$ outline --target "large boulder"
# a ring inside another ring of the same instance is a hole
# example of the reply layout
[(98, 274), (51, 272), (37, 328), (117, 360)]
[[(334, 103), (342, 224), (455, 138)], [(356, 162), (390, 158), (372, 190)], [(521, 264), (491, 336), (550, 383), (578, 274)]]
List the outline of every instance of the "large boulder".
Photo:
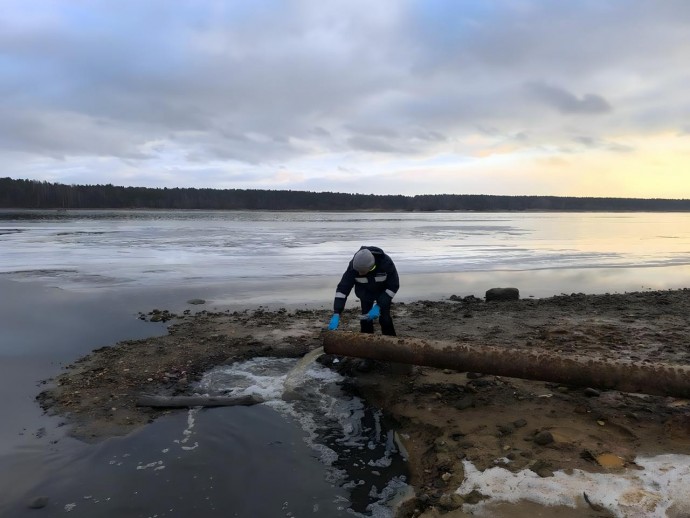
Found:
[(519, 300), (519, 289), (510, 287), (508, 288), (492, 288), (486, 291), (485, 297), (487, 302), (492, 301), (508, 301)]

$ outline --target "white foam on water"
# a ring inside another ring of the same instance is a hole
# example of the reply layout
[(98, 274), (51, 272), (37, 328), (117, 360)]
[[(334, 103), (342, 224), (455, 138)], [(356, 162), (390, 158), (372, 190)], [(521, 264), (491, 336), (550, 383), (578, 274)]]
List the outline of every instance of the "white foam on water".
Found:
[(390, 466), (392, 462), (391, 453), (397, 451), (397, 446), (394, 441), (394, 433), (392, 429), (387, 432), (387, 442), (383, 457), (376, 460), (372, 460), (368, 461), (368, 465), (372, 467), (377, 467), (384, 468)]
[(280, 399), (283, 393), (285, 380), (290, 368), (296, 364), (296, 360), (283, 358), (255, 358), (247, 361), (236, 363), (230, 366), (223, 366), (215, 368), (205, 374), (197, 385), (198, 390), (209, 394), (235, 396), (256, 395), (267, 401)]
[[(399, 500), (403, 500), (408, 497), (412, 496), (413, 490), (406, 482), (404, 477), (395, 477), (378, 493), (373, 486), (370, 496), (377, 499), (374, 503), (367, 505), (368, 516), (375, 518), (388, 518), (392, 516), (390, 504)], [(364, 516), (358, 513), (351, 511), (349, 512), (355, 516)], [(387, 505), (382, 505), (383, 501)]]
[[(196, 423), (196, 415), (200, 412), (201, 408), (197, 407), (188, 410), (187, 417), (186, 426), (182, 433), (182, 439), (173, 439), (173, 442), (179, 446), (181, 450), (186, 451), (196, 450), (199, 446), (199, 443), (195, 441), (192, 445), (187, 445), (194, 434), (194, 430)], [(138, 462), (136, 469), (138, 471), (145, 470), (160, 471), (166, 468), (164, 460), (159, 459), (145, 463), (142, 461)], [(109, 461), (109, 465), (115, 465), (120, 466), (124, 464), (120, 461), (116, 461), (114, 456), (114, 459)], [(162, 455), (170, 452), (170, 448), (163, 448), (161, 451)], [(123, 458), (131, 456), (129, 454), (123, 454)]]
[[(346, 437), (354, 435), (356, 431), (346, 417), (351, 417), (363, 407), (363, 403), (355, 398), (345, 401), (328, 393), (326, 386), (340, 382), (344, 379), (341, 375), (317, 364), (300, 364), (294, 359), (264, 357), (215, 368), (204, 375), (198, 385), (199, 389), (211, 394), (222, 394), (232, 396), (257, 395), (263, 398), (266, 404), (275, 410), (296, 420), (307, 434), (305, 442), (319, 454), (321, 462), (331, 467), (338, 457), (335, 451), (318, 442), (319, 425), (315, 419), (315, 415), (324, 416), (334, 419), (341, 423)], [(287, 401), (283, 400), (289, 375), (291, 383), (290, 392), (299, 391), (310, 404), (311, 410), (306, 412), (301, 400)], [(290, 376), (296, 366), (300, 372), (300, 376)]]
[(162, 460), (158, 460), (147, 464), (141, 464), (137, 465), (136, 469), (139, 470), (143, 470), (147, 469), (152, 468), (155, 470), (162, 469), (165, 467)]
[(197, 441), (191, 446), (186, 445), (189, 441), (194, 433), (194, 428), (196, 424), (196, 416), (202, 408), (196, 407), (198, 408), (192, 408), (188, 410), (187, 421), (187, 427), (182, 431), (183, 437), (182, 439), (175, 439), (173, 442), (180, 445), (182, 450), (195, 450), (199, 445)]
[(475, 505), (465, 505), (463, 509), (479, 515), (488, 503), (505, 502), (514, 503), (523, 499), (547, 506), (562, 506), (575, 507), (584, 505), (583, 493), (587, 494), (589, 501), (593, 504), (602, 506), (620, 518), (666, 518), (670, 516), (690, 516), (690, 455), (665, 454), (653, 457), (637, 457), (634, 462), (643, 469), (629, 469), (615, 473), (590, 473), (575, 469), (569, 474), (557, 470), (552, 477), (541, 478), (529, 469), (514, 473), (500, 467), (493, 467), (481, 472), (470, 462), (464, 460), (465, 479), (456, 492), (462, 495), (475, 490), (491, 498)]
[[(376, 449), (375, 445), (369, 437), (363, 423), (366, 407), (361, 399), (347, 395), (338, 387), (345, 377), (313, 361), (321, 354), (317, 349), (301, 360), (278, 358), (257, 358), (227, 366), (217, 367), (205, 374), (198, 384), (198, 390), (209, 394), (234, 396), (257, 395), (264, 399), (264, 404), (297, 422), (305, 433), (305, 443), (319, 455), (319, 460), (329, 468), (326, 476), (327, 482), (341, 485), (348, 475), (345, 471), (334, 466), (339, 457), (335, 450), (323, 443), (320, 433), (325, 427), (337, 430), (337, 444), (344, 449)], [(356, 512), (347, 506), (349, 515), (385, 518), (392, 516), (390, 501), (408, 487), (403, 477), (395, 477), (388, 482), (382, 481), (383, 488), (373, 496), (380, 499), (368, 506), (366, 516)], [(386, 438), (386, 450), (383, 457), (368, 465), (374, 467), (390, 467), (392, 454), (396, 451), (394, 435), (391, 431)], [(374, 412), (374, 423), (376, 437), (381, 435), (381, 412)]]

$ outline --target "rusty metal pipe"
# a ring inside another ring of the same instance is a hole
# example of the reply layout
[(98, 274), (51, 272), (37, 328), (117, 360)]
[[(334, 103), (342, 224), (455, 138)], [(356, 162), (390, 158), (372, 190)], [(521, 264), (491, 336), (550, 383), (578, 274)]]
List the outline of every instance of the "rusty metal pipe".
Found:
[(514, 349), (451, 343), (420, 339), (394, 337), (338, 331), (324, 333), (324, 351), (331, 354), (457, 370), (461, 372), (478, 372), (494, 375), (552, 382), (561, 384), (683, 398), (690, 398), (690, 366), (591, 358), (579, 355), (570, 355), (523, 349)]

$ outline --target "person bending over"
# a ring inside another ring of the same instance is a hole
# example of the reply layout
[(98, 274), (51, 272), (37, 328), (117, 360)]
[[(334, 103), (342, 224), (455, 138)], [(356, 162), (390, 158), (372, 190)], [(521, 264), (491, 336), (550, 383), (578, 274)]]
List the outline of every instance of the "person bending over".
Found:
[(362, 333), (374, 333), (374, 320), (379, 319), (380, 324), (383, 335), (396, 336), (391, 313), (391, 303), (399, 288), (399, 278), (397, 270), (391, 258), (380, 248), (372, 246), (362, 246), (354, 255), (350, 261), (337, 287), (334, 302), (334, 312), (327, 329), (333, 330), (337, 329), (340, 321), (340, 316), (345, 307), (347, 298), (354, 286), (356, 295), (361, 302), (360, 328)]

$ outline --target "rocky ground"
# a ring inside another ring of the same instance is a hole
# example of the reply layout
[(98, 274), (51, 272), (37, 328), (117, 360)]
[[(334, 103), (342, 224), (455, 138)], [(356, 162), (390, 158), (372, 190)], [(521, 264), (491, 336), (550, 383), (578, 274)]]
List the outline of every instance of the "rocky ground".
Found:
[[(351, 375), (358, 390), (371, 404), (381, 407), (394, 424), (408, 451), (411, 481), (417, 495), (399, 509), (399, 516), (464, 516), (457, 508), (464, 502), (476, 502), (485, 497), (475, 492), (460, 496), (452, 493), (463, 481), (463, 458), (481, 469), (501, 464), (511, 471), (530, 469), (542, 477), (550, 477), (555, 470), (580, 469), (591, 472), (615, 471), (633, 466), (636, 455), (667, 453), (690, 454), (690, 400), (601, 390), (596, 387), (580, 387), (424, 367), (406, 369), (384, 364), (364, 365), (353, 359), (335, 364)], [(257, 310), (174, 316), (158, 309), (141, 318), (173, 321), (167, 336), (127, 342), (99, 349), (70, 366), (37, 399), (51, 413), (67, 416), (74, 435), (88, 441), (125, 433), (156, 418), (163, 411), (134, 406), (141, 393), (187, 394), (191, 383), (212, 366), (257, 356), (301, 356), (321, 345), (329, 310)], [(598, 295), (577, 294), (504, 302), (487, 302), (473, 297), (395, 304), (393, 314), (399, 336), (510, 348), (584, 354), (592, 357), (690, 365), (690, 289), (670, 291)], [(358, 330), (358, 313), (353, 310), (345, 313), (341, 330)], [(594, 505), (587, 516), (609, 516)], [(333, 364), (326, 355), (320, 361)]]

